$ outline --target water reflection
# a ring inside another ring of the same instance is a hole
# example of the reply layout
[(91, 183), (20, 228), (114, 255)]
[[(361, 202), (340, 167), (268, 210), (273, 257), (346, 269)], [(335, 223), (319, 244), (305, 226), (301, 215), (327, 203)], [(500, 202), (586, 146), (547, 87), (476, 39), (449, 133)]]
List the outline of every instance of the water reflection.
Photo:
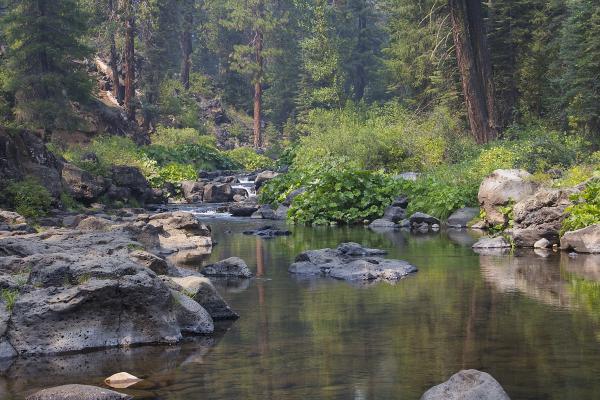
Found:
[[(135, 354), (110, 356), (116, 360), (108, 367), (78, 367), (85, 361), (61, 362), (39, 361), (35, 368), (11, 367), (1, 382), (10, 395), (1, 398), (20, 399), (34, 387), (71, 382), (94, 382), (122, 369), (147, 379), (146, 386), (135, 387), (136, 398), (173, 400), (202, 398), (207, 399), (417, 399), (428, 388), (463, 368), (476, 368), (492, 373), (515, 399), (584, 399), (600, 397), (600, 311), (600, 258), (553, 253), (540, 255), (530, 250), (506, 255), (476, 254), (469, 248), (479, 234), (462, 230), (415, 236), (403, 231), (374, 232), (363, 227), (315, 228), (289, 227), (294, 235), (268, 240), (242, 235), (242, 231), (260, 226), (261, 221), (226, 222), (210, 219), (217, 243), (210, 257), (189, 268), (232, 256), (242, 257), (257, 276), (250, 280), (217, 280), (214, 284), (241, 316), (207, 353), (200, 344), (135, 349)], [(298, 279), (289, 275), (286, 270), (297, 254), (308, 249), (334, 247), (345, 241), (355, 241), (367, 246), (388, 249), (390, 257), (405, 259), (420, 268), (418, 273), (393, 285), (385, 283), (363, 286), (327, 279)], [(89, 365), (104, 362), (81, 356)]]

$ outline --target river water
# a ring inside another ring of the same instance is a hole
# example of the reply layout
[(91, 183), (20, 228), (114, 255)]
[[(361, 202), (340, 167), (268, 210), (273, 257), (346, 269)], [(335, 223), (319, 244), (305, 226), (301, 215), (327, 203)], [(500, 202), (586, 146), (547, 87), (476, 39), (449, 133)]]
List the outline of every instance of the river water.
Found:
[[(336, 227), (316, 228), (290, 227), (294, 235), (267, 240), (241, 234), (242, 230), (263, 225), (262, 221), (215, 218), (205, 219), (212, 226), (214, 239), (218, 242), (207, 262), (235, 256), (245, 259), (257, 277), (244, 282), (218, 281), (215, 285), (242, 318), (232, 323), (220, 324), (215, 338), (192, 338), (178, 346), (148, 346), (126, 350), (116, 349), (67, 356), (31, 358), (0, 366), (0, 399), (17, 400), (38, 389), (67, 383), (101, 384), (105, 377), (123, 370), (146, 379), (126, 392), (140, 399), (263, 399), (292, 400), (323, 399), (418, 399), (425, 390), (464, 368), (475, 368), (491, 373), (514, 399), (600, 399), (600, 257), (528, 251), (503, 255), (480, 255), (471, 251), (472, 233), (454, 231), (430, 235), (412, 235), (405, 232), (374, 232), (362, 227)], [(287, 273), (288, 264), (303, 250), (336, 246), (343, 241), (354, 241), (367, 246), (388, 249), (389, 257), (407, 260), (420, 268), (416, 274), (395, 284), (361, 285), (326, 279), (300, 279)]]

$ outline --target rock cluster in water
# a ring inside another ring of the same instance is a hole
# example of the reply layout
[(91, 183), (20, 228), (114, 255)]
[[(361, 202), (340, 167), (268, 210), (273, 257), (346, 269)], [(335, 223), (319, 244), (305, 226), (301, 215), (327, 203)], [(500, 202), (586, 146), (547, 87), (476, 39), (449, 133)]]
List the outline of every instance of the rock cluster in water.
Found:
[[(211, 334), (214, 329), (213, 320), (237, 317), (216, 291), (208, 279), (200, 277), (181, 277), (178, 268), (163, 258), (164, 254), (184, 252), (190, 260), (209, 253), (212, 245), (210, 229), (196, 220), (191, 214), (180, 212), (149, 215), (145, 214), (123, 218), (118, 222), (96, 216), (83, 217), (70, 222), (77, 225), (73, 228), (51, 228), (41, 233), (28, 233), (24, 231), (5, 231), (0, 234), (0, 358), (22, 355), (76, 351), (87, 349), (150, 343), (175, 343), (185, 334)], [(21, 223), (17, 217), (13, 222)]]
[(258, 236), (263, 238), (268, 239), (280, 236), (287, 236), (291, 235), (291, 231), (278, 229), (272, 226), (265, 226), (252, 230), (247, 230), (242, 233), (245, 235), (251, 235)]
[(381, 258), (387, 251), (376, 249), (366, 248), (356, 243), (342, 243), (335, 249), (310, 250), (302, 253), (297, 256), (294, 263), (288, 269), (290, 273), (302, 275), (328, 277), (350, 281), (397, 281), (413, 273), (417, 272), (417, 268), (405, 261)]

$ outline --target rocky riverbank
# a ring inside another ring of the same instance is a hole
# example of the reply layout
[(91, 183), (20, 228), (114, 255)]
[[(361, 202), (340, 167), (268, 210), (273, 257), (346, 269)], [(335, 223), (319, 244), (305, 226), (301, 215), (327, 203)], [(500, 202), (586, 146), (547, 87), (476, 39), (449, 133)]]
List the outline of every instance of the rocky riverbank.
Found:
[(0, 288), (2, 296), (0, 312), (0, 358), (79, 351), (87, 349), (155, 343), (176, 343), (186, 334), (213, 334), (214, 320), (236, 318), (235, 314), (218, 294), (208, 279), (187, 269), (182, 269), (168, 260), (166, 256), (183, 253), (187, 261), (197, 260), (211, 251), (211, 230), (190, 214), (181, 212), (150, 214), (132, 214), (112, 220), (101, 216), (80, 216), (72, 219), (73, 228), (54, 227), (32, 234), (19, 216), (4, 213), (4, 222), (9, 229), (0, 233)]

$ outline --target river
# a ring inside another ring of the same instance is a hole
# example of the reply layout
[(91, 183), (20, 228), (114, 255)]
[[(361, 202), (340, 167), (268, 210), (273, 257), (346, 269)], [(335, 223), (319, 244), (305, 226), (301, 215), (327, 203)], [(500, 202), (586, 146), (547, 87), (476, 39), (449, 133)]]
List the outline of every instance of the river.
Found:
[[(289, 400), (326, 399), (418, 399), (425, 390), (464, 368), (474, 368), (488, 372), (498, 380), (513, 399), (600, 399), (600, 256), (570, 256), (563, 253), (536, 253), (532, 250), (502, 255), (479, 255), (470, 250), (475, 234), (458, 231), (416, 236), (405, 232), (374, 232), (364, 227), (289, 227), (294, 235), (267, 240), (241, 234), (244, 229), (264, 225), (264, 221), (206, 217), (217, 243), (205, 263), (236, 255), (246, 260), (257, 277), (247, 281), (216, 281), (217, 288), (242, 318), (232, 323), (218, 324), (218, 334), (211, 338), (191, 338), (181, 345), (116, 349), (80, 354), (24, 359), (0, 367), (0, 398), (18, 400), (38, 389), (68, 383), (102, 384), (103, 378), (122, 370), (144, 378), (144, 382), (124, 391), (140, 399), (182, 400), (187, 399), (266, 399)], [(363, 285), (327, 279), (303, 279), (290, 275), (286, 270), (297, 254), (304, 250), (336, 246), (347, 240), (390, 251), (388, 257), (407, 260), (419, 268), (419, 272), (395, 284), (382, 283)]]

